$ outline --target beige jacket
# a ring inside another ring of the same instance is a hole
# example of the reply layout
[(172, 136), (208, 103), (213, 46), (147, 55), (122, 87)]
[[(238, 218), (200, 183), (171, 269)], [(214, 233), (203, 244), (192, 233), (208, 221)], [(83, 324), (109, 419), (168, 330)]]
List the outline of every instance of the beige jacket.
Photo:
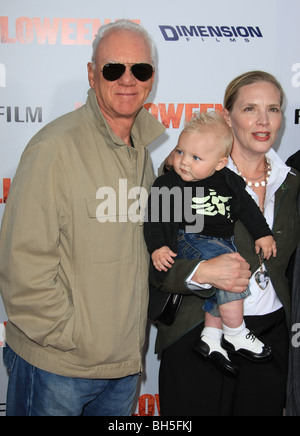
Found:
[[(24, 152), (11, 188), (3, 219), (0, 237), (0, 289), (9, 319), (6, 331), (7, 344), (21, 357), (38, 368), (64, 376), (86, 378), (117, 378), (137, 373), (142, 370), (141, 351), (144, 343), (148, 300), (148, 267), (149, 261), (143, 236), (143, 226), (141, 222), (132, 222), (125, 209), (124, 200), (119, 212), (119, 179), (123, 180), (122, 191), (141, 186), (149, 190), (154, 180), (152, 165), (146, 146), (164, 132), (164, 127), (143, 108), (138, 115), (132, 130), (132, 137), (135, 148), (128, 147), (113, 133), (100, 112), (94, 91), (90, 89), (87, 103), (83, 107), (54, 121), (42, 129), (30, 142)], [(102, 187), (108, 187), (116, 196), (116, 207), (99, 207), (108, 197), (98, 190)], [(127, 211), (135, 200), (129, 198)]]

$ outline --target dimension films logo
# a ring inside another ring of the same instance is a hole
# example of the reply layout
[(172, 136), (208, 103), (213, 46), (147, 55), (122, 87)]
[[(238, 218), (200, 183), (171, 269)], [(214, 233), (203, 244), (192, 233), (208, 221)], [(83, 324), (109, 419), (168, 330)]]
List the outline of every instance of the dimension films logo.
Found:
[(175, 42), (180, 40), (180, 38), (185, 38), (188, 42), (192, 39), (197, 39), (200, 41), (204, 42), (213, 37), (218, 43), (225, 39), (229, 40), (231, 42), (237, 42), (238, 39), (242, 39), (245, 42), (249, 42), (255, 38), (263, 38), (263, 35), (259, 27), (247, 26), (214, 26), (192, 25), (191, 26), (177, 25), (173, 26), (169, 25), (160, 25), (159, 28), (166, 42), (174, 41)]

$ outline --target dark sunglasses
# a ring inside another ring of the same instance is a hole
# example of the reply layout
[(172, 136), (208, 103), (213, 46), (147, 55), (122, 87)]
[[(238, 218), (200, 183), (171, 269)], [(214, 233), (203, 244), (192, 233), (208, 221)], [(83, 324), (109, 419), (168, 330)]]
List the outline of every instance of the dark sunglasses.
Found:
[(118, 63), (110, 63), (105, 65), (101, 71), (105, 80), (113, 82), (121, 78), (126, 70), (126, 65), (130, 66), (131, 71), (134, 77), (141, 82), (145, 82), (149, 80), (153, 75), (154, 69), (151, 65), (146, 63), (130, 64), (125, 65)]

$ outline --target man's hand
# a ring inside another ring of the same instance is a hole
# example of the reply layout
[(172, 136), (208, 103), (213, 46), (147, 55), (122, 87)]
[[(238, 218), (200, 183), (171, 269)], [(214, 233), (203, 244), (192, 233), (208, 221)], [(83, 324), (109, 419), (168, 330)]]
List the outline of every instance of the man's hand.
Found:
[(200, 284), (206, 283), (223, 290), (231, 292), (240, 293), (246, 290), (251, 276), (250, 265), (237, 253), (233, 253), (229, 254), (225, 254), (207, 261), (200, 264), (192, 280)]

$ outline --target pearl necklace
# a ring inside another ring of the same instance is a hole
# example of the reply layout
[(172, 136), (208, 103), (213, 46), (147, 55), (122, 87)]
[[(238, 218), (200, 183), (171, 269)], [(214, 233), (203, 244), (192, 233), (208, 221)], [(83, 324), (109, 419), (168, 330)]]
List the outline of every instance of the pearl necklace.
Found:
[[(235, 166), (239, 176), (243, 178), (245, 182), (251, 189), (256, 188), (262, 187), (266, 187), (270, 177), (272, 169), (270, 161), (264, 155), (264, 160), (265, 164), (264, 173), (261, 177), (255, 179), (247, 178), (242, 175), (233, 159), (232, 159), (234, 166)], [(270, 282), (270, 279), (267, 270), (264, 270), (263, 265), (264, 256), (262, 252), (258, 254), (259, 262), (260, 266), (258, 271), (254, 275), (255, 280), (259, 288), (264, 291), (266, 290)], [(262, 213), (264, 214), (265, 210), (266, 189), (265, 188), (263, 202), (261, 208)], [(263, 175), (265, 176), (264, 180), (260, 182), (256, 181), (263, 177)]]
[[(268, 160), (266, 156), (264, 158), (265, 162), (265, 166), (264, 173), (263, 175), (255, 179), (244, 177), (239, 169), (233, 159), (232, 160), (237, 170), (239, 176), (241, 176), (244, 180), (247, 185), (251, 188), (256, 187), (254, 188), (259, 188), (260, 186), (265, 187), (267, 184), (269, 180), (271, 173), (272, 170), (270, 161)], [(265, 178), (260, 182), (256, 181), (263, 177), (264, 174)]]

